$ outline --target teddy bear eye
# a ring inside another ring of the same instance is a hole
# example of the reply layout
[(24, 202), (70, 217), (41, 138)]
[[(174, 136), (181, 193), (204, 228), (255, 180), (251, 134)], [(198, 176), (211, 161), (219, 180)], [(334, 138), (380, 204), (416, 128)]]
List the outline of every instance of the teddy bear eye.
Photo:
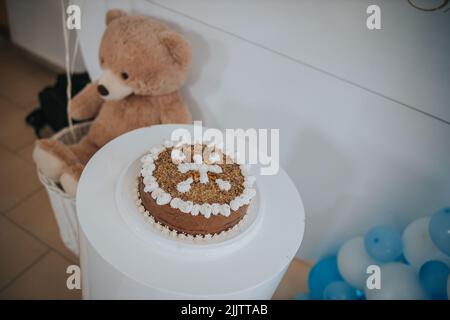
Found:
[(100, 63), (103, 64), (104, 63), (104, 59), (102, 56), (100, 59)]
[(128, 73), (124, 72), (123, 73), (122, 71), (121, 76), (123, 80), (127, 80), (129, 76)]

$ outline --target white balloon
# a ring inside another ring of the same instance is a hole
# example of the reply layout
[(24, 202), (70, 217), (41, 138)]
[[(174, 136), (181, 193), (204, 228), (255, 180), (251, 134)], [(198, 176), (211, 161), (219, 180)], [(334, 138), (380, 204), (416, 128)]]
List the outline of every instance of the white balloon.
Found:
[(395, 262), (393, 263), (388, 263), (380, 267), (381, 285), (380, 289), (369, 289), (366, 287), (364, 291), (367, 300), (419, 300), (428, 299), (428, 297), (421, 285), (416, 272), (413, 267), (402, 263)]
[(416, 220), (409, 224), (405, 229), (402, 236), (403, 248), (403, 253), (406, 260), (419, 272), (421, 266), (426, 262), (430, 260), (436, 260), (444, 262), (450, 267), (450, 257), (441, 252), (434, 244), (431, 239), (429, 233), (429, 227), (430, 217), (425, 217)]
[(357, 237), (347, 241), (340, 249), (337, 256), (338, 269), (343, 278), (353, 287), (362, 290), (366, 287), (366, 281), (368, 276), (367, 271), (367, 267), (370, 265), (377, 265), (381, 264), (368, 255), (365, 249), (364, 241), (363, 237)]

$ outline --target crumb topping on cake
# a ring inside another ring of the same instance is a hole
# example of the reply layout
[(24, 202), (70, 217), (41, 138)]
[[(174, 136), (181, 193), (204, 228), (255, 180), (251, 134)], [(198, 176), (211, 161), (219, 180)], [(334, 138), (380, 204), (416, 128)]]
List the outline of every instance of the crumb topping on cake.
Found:
[[(248, 174), (246, 166), (235, 163), (231, 157), (208, 146), (199, 144), (193, 145), (184, 145), (183, 152), (179, 147), (175, 148), (170, 141), (166, 141), (163, 146), (151, 148), (150, 152), (141, 159), (143, 165), (141, 173), (145, 187), (144, 191), (149, 193), (159, 206), (167, 204), (185, 213), (190, 213), (195, 216), (201, 214), (208, 218), (212, 215), (220, 214), (227, 216), (244, 205), (248, 205), (250, 201), (255, 195), (257, 191), (252, 187), (256, 179)], [(201, 156), (206, 157), (204, 161)]]
[[(178, 169), (178, 165), (174, 163), (171, 158), (172, 147), (160, 153), (158, 159), (154, 162), (156, 167), (153, 174), (160, 187), (172, 196), (187, 201), (192, 201), (199, 204), (208, 203), (216, 203), (223, 204), (228, 203), (243, 192), (244, 188), (243, 184), (244, 179), (238, 164), (221, 164), (220, 167), (222, 172), (218, 173), (208, 172), (208, 183), (201, 183), (200, 178), (200, 172), (192, 170), (183, 173)], [(228, 191), (221, 190), (219, 186), (216, 182), (219, 178), (220, 181), (228, 181), (231, 185)], [(190, 188), (184, 192), (180, 192), (176, 186), (181, 183), (182, 185), (190, 185)], [(189, 184), (188, 179), (193, 181)]]

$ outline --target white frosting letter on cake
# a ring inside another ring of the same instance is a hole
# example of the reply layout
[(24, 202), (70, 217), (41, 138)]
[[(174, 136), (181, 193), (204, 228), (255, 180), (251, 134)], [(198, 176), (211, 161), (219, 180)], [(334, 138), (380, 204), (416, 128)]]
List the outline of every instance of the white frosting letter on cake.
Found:
[(208, 159), (211, 164), (220, 162), (222, 160), (220, 154), (219, 154), (216, 152), (210, 154), (209, 159)]
[(217, 173), (215, 174), (222, 173), (222, 168), (218, 165), (209, 165), (201, 163), (182, 163), (178, 165), (178, 171), (182, 173), (186, 173), (189, 171), (198, 171), (200, 176), (200, 183), (201, 183), (205, 184), (209, 182), (208, 173), (208, 172)]
[(216, 179), (216, 181), (215, 181), (218, 186), (218, 188), (222, 191), (229, 191), (231, 189), (231, 185), (229, 181), (224, 180), (220, 179)]
[(191, 177), (177, 184), (177, 187), (176, 187), (179, 192), (184, 193), (188, 192), (191, 188), (191, 184), (193, 183), (193, 178)]

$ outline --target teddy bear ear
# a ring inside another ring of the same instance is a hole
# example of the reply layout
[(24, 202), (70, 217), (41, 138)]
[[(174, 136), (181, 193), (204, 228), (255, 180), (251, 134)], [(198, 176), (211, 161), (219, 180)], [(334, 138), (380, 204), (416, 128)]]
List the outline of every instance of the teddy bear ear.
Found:
[(109, 10), (106, 15), (106, 26), (114, 20), (121, 17), (126, 16), (127, 16), (127, 13), (125, 11), (117, 9), (111, 9), (113, 10)]
[(183, 68), (186, 68), (190, 66), (192, 58), (192, 51), (189, 43), (179, 34), (175, 32), (171, 31), (164, 31), (159, 34), (160, 43), (165, 46), (176, 64)]

